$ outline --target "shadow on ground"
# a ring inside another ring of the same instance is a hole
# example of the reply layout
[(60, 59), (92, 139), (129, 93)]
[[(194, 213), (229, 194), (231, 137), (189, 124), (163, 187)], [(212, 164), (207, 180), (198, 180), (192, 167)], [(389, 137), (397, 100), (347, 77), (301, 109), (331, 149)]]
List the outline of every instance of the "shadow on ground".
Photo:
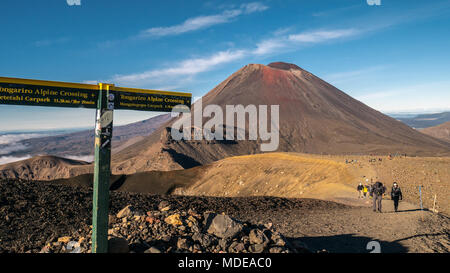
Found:
[(425, 237), (442, 236), (449, 236), (450, 234), (442, 232), (443, 233), (426, 234), (419, 234), (407, 237), (393, 241), (395, 243), (402, 241), (403, 241), (415, 238)]
[(380, 249), (381, 253), (405, 253), (409, 250), (398, 242), (390, 242), (377, 240), (373, 238), (361, 236), (358, 236), (354, 234), (343, 234), (341, 235), (327, 236), (307, 237), (293, 238), (289, 238), (290, 241), (294, 241), (298, 240), (306, 244), (309, 249), (314, 252), (320, 251), (324, 249), (331, 253), (369, 253), (373, 251), (373, 247), (370, 247), (369, 242), (374, 241), (378, 242), (380, 245)]
[(424, 210), (418, 209), (411, 209), (407, 210), (398, 210), (397, 212), (393, 211), (389, 211), (386, 213), (398, 213), (407, 212), (422, 211), (428, 211), (428, 209), (422, 209)]

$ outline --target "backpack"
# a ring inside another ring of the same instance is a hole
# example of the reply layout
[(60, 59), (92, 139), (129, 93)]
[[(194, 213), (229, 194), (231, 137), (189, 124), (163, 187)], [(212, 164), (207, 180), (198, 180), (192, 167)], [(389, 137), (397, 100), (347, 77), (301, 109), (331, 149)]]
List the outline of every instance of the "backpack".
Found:
[(380, 182), (376, 182), (375, 184), (374, 193), (377, 195), (381, 195), (385, 193), (385, 189), (382, 183)]

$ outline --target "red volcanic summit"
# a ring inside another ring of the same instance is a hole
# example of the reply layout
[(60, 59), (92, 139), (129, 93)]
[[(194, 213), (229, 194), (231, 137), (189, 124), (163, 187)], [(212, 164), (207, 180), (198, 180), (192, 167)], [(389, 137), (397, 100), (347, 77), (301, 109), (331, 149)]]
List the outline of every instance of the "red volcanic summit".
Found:
[[(448, 143), (423, 134), (394, 119), (383, 114), (354, 99), (333, 86), (294, 64), (276, 62), (268, 65), (250, 64), (241, 68), (205, 95), (202, 100), (203, 107), (212, 104), (218, 105), (225, 109), (225, 105), (279, 105), (279, 125), (280, 131), (278, 152), (298, 152), (320, 154), (377, 154), (406, 153), (410, 155), (446, 155), (450, 153), (450, 147)], [(169, 126), (176, 120), (172, 120), (157, 130), (152, 135), (120, 152), (114, 156), (114, 171), (129, 173), (137, 171), (178, 169), (209, 163), (230, 156), (260, 153), (261, 140), (223, 141), (175, 141), (171, 139)], [(203, 117), (203, 124), (209, 119)], [(248, 118), (245, 129), (248, 130)]]
[(291, 70), (289, 69), (298, 70), (302, 70), (301, 68), (294, 64), (287, 63), (281, 62), (274, 62), (267, 65), (267, 66), (278, 69), (285, 70)]

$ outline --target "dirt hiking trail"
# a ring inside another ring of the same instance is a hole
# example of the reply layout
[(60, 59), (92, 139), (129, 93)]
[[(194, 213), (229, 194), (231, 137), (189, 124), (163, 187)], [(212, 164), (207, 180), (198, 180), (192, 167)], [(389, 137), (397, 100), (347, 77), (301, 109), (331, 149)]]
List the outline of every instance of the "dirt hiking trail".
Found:
[[(383, 213), (373, 212), (372, 207), (372, 200), (355, 198), (346, 203), (360, 204), (360, 207), (352, 206), (341, 209), (329, 209), (293, 210), (283, 216), (282, 212), (278, 213), (270, 212), (274, 215), (268, 216), (280, 230), (294, 240), (299, 240), (307, 244), (310, 249), (317, 251), (324, 249), (334, 253), (367, 253), (372, 249), (367, 249), (367, 244), (371, 241), (376, 241), (380, 243), (382, 253), (446, 253), (450, 252), (450, 219), (445, 216), (427, 211), (422, 211), (416, 206), (406, 202), (400, 202), (398, 213), (394, 211), (392, 200), (383, 200), (382, 205)], [(259, 216), (265, 221), (270, 221), (264, 216)]]

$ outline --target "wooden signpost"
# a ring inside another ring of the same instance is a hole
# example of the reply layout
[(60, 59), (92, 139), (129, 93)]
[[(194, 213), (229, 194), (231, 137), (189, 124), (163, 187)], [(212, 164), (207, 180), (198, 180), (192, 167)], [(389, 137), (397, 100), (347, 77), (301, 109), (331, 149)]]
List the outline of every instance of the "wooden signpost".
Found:
[(0, 104), (60, 107), (77, 107), (97, 109), (95, 129), (95, 158), (93, 192), (93, 214), (92, 253), (106, 253), (108, 249), (107, 233), (108, 229), (109, 194), (109, 183), (111, 171), (111, 144), (113, 125), (113, 109), (167, 112), (175, 111), (180, 112), (189, 111), (192, 95), (187, 93), (118, 87), (111, 84), (100, 83), (97, 85), (35, 80), (0, 77)]
[(433, 207), (432, 211), (435, 213), (439, 213), (438, 212), (436, 208), (436, 206), (437, 194), (434, 195)]

